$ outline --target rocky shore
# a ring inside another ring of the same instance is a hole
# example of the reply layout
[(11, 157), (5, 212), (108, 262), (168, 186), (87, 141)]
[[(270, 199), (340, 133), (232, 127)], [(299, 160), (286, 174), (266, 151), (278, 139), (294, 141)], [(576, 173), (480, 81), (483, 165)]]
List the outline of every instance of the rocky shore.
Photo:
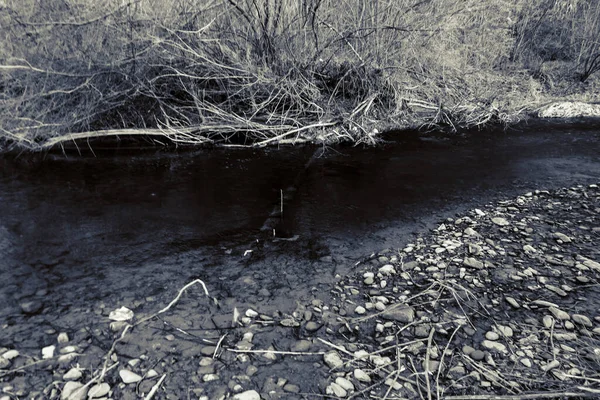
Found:
[(315, 290), (313, 300), (299, 303), (293, 313), (241, 307), (232, 299), (221, 299), (200, 281), (191, 282), (179, 292), (142, 300), (156, 306), (152, 312), (139, 312), (131, 305), (116, 309), (96, 308), (79, 330), (64, 332), (53, 329), (35, 330), (35, 323), (42, 319), (40, 304), (20, 304), (31, 334), (0, 350), (0, 399), (238, 399), (366, 398), (385, 399), (483, 399), (600, 398), (600, 189), (595, 185), (523, 193), (517, 198), (486, 205), (440, 223), (435, 230), (423, 232), (411, 243), (370, 255), (354, 265), (352, 275), (336, 276), (336, 283), (326, 294)]

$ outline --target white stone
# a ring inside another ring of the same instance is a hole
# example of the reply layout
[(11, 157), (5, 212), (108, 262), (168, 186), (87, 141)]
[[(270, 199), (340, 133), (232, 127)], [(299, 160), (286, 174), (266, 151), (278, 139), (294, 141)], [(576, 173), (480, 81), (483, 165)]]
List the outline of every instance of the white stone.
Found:
[(505, 218), (499, 217), (494, 217), (496, 218), (492, 218), (492, 222), (497, 225), (500, 226), (508, 226), (509, 224), (509, 223)]
[(365, 308), (361, 306), (357, 306), (354, 311), (356, 312), (354, 313), (361, 315), (366, 313), (366, 309)]
[(134, 315), (133, 311), (123, 306), (120, 308), (110, 312), (109, 317), (110, 320), (115, 321), (128, 321), (132, 319), (133, 319)]
[(56, 349), (56, 346), (52, 345), (50, 346), (44, 347), (42, 350), (42, 358), (45, 359), (49, 359), (53, 357)]
[(341, 386), (336, 383), (331, 383), (326, 389), (326, 394), (333, 395), (337, 397), (338, 398), (343, 398), (347, 396), (347, 391), (341, 387)]
[(124, 369), (119, 371), (119, 374), (122, 380), (125, 384), (136, 383), (142, 380), (142, 377), (135, 373), (126, 369)]
[(62, 332), (58, 335), (57, 339), (57, 342), (60, 344), (64, 344), (68, 342), (69, 342), (69, 338), (67, 333), (63, 332)]
[(82, 373), (80, 369), (78, 368), (71, 368), (68, 372), (63, 375), (63, 379), (66, 380), (70, 380), (74, 381), (78, 380), (82, 377)]
[(392, 264), (387, 264), (378, 269), (380, 274), (387, 275), (395, 274), (397, 272)]
[(248, 391), (242, 392), (237, 394), (232, 397), (233, 400), (261, 400), (261, 398), (258, 392), (254, 390), (250, 390)]
[(82, 383), (70, 381), (65, 384), (62, 391), (61, 396), (61, 400), (82, 400), (86, 399), (87, 395), (87, 388), (83, 388), (84, 386)]
[(354, 378), (361, 382), (370, 383), (371, 381), (371, 379), (369, 375), (364, 371), (360, 369), (355, 369), (353, 372)]
[(250, 318), (254, 318), (258, 317), (259, 313), (254, 310), (250, 309), (248, 309), (247, 311), (246, 309), (245, 315)]
[(88, 393), (88, 398), (100, 398), (106, 396), (110, 391), (110, 385), (106, 383), (100, 383), (102, 384), (97, 384), (91, 387)]
[(324, 355), (324, 362), (332, 369), (338, 368), (342, 366), (344, 363), (340, 356), (336, 351), (333, 350), (328, 352)]
[(19, 356), (19, 352), (18, 351), (13, 349), (14, 350), (9, 350), (2, 354), (2, 357), (7, 360), (11, 360)]
[(348, 391), (352, 391), (355, 389), (354, 386), (351, 381), (343, 377), (337, 377), (335, 383), (336, 383), (345, 390)]

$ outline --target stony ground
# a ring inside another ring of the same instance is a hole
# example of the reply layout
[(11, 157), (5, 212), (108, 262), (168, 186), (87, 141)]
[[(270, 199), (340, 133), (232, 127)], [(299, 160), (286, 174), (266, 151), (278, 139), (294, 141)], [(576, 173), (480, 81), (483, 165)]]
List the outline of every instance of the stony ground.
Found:
[[(198, 281), (164, 299), (143, 299), (148, 304), (162, 304), (150, 312), (97, 308), (80, 330), (66, 333), (47, 328), (11, 348), (0, 348), (0, 399), (136, 399), (276, 399), (291, 398), (456, 399), (600, 398), (600, 189), (593, 185), (530, 193), (478, 209), (446, 221), (400, 249), (390, 249), (371, 255), (355, 265), (351, 275), (339, 277), (329, 293), (316, 293), (310, 302), (299, 302), (295, 313), (238, 307), (232, 299), (219, 299)], [(35, 302), (21, 304), (22, 312), (34, 321), (41, 309)]]

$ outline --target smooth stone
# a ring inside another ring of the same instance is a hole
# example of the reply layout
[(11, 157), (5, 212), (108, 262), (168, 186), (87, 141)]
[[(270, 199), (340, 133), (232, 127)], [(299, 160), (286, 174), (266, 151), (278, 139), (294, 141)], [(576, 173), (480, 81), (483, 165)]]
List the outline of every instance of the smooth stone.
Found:
[(560, 362), (557, 360), (552, 360), (554, 361), (550, 361), (548, 364), (541, 366), (542, 371), (546, 372), (551, 370), (560, 366)]
[(570, 318), (569, 314), (566, 312), (559, 309), (555, 307), (549, 307), (549, 311), (554, 315), (554, 317), (560, 320), (569, 320)]
[(82, 376), (83, 375), (80, 369), (78, 368), (71, 368), (68, 372), (63, 375), (63, 379), (66, 380), (72, 380), (74, 381), (79, 380)]
[(32, 300), (34, 301), (29, 301), (21, 303), (20, 306), (22, 311), (26, 314), (36, 314), (41, 311), (42, 307), (43, 307), (42, 303), (36, 300)]
[(531, 368), (532, 364), (531, 360), (527, 358), (523, 358), (519, 360), (523, 365), (529, 368)]
[(42, 359), (50, 359), (54, 357), (55, 349), (56, 351), (56, 346), (52, 345), (45, 347), (42, 350)]
[(255, 318), (259, 316), (259, 313), (254, 310), (250, 309), (248, 309), (247, 311), (246, 309), (245, 315), (250, 318)]
[(330, 383), (326, 389), (326, 394), (333, 395), (337, 397), (338, 398), (343, 398), (347, 396), (347, 391), (341, 387), (341, 386), (336, 383)]
[(14, 359), (19, 356), (19, 352), (18, 351), (13, 349), (14, 350), (9, 350), (3, 353), (2, 356), (4, 359), (9, 360), (9, 361)]
[(124, 369), (119, 371), (119, 374), (122, 380), (125, 384), (136, 383), (142, 380), (142, 377), (135, 373), (126, 369)]
[(554, 323), (554, 319), (553, 317), (549, 315), (545, 315), (542, 320), (543, 324), (546, 329), (550, 329), (553, 325)]
[(318, 323), (313, 321), (310, 321), (306, 323), (305, 327), (306, 331), (310, 332), (314, 332), (320, 329), (322, 325)]
[(469, 356), (474, 360), (479, 361), (483, 360), (485, 358), (485, 354), (483, 351), (479, 350), (474, 350)]
[(497, 225), (502, 227), (510, 225), (508, 221), (504, 218), (500, 217), (494, 217), (493, 219), (492, 217), (492, 222)]
[(482, 342), (482, 346), (490, 350), (494, 350), (503, 353), (507, 351), (507, 349), (505, 345), (501, 343), (489, 340), (485, 340)]
[(220, 380), (220, 379), (219, 375), (213, 374), (204, 374), (202, 378), (203, 382), (210, 382)]
[(205, 356), (208, 356), (212, 357), (213, 356), (216, 349), (216, 346), (205, 346), (201, 348), (200, 353)]
[(234, 400), (261, 400), (261, 398), (258, 392), (254, 390), (250, 390), (236, 394), (231, 398)]
[(559, 232), (555, 232), (554, 234), (553, 232), (553, 238), (557, 240), (561, 240), (564, 243), (569, 243), (573, 240), (570, 237), (564, 234)]
[(495, 332), (491, 331), (487, 331), (485, 335), (486, 339), (493, 341), (495, 341), (499, 339), (499, 335)]
[(505, 299), (513, 308), (520, 308), (520, 306), (518, 302), (512, 297), (507, 296)]
[(512, 337), (514, 333), (512, 328), (508, 326), (498, 325), (497, 324), (497, 329), (506, 337)]
[(402, 306), (398, 307), (388, 307), (388, 309), (381, 314), (382, 318), (389, 320), (397, 321), (403, 323), (410, 323), (414, 321), (415, 317), (415, 312), (413, 308), (408, 306)]
[(466, 345), (464, 345), (462, 349), (463, 353), (470, 356), (475, 350), (473, 347)]
[[(83, 383), (70, 381), (64, 385), (61, 395), (61, 400), (83, 400), (87, 398), (87, 388), (83, 388), (84, 387)], [(80, 390), (82, 388), (84, 389)]]
[(573, 321), (581, 325), (588, 327), (592, 327), (593, 325), (590, 319), (586, 316), (579, 314), (573, 314), (572, 317)]
[(91, 387), (88, 393), (88, 398), (100, 398), (106, 396), (110, 391), (110, 385), (106, 383), (100, 383), (102, 384), (98, 384)]
[(360, 369), (355, 369), (353, 372), (353, 374), (354, 378), (361, 382), (368, 383), (372, 382), (371, 381), (371, 377), (364, 371)]
[(332, 369), (338, 368), (343, 366), (344, 363), (340, 356), (338, 352), (332, 350), (324, 354), (324, 362)]
[(309, 351), (313, 343), (307, 340), (298, 340), (300, 341), (296, 341), (291, 347), (290, 350), (296, 352), (305, 352)]
[(351, 381), (343, 377), (337, 377), (335, 383), (336, 383), (345, 390), (348, 391), (353, 391), (355, 388)]
[(301, 388), (297, 385), (288, 383), (283, 386), (283, 390), (286, 392), (291, 393), (300, 393)]
[(67, 333), (63, 332), (62, 332), (58, 335), (57, 340), (57, 342), (60, 344), (65, 344), (69, 342), (69, 338)]
[(357, 306), (354, 311), (356, 314), (361, 315), (365, 314), (366, 312), (366, 311), (365, 307), (361, 306)]
[(463, 262), (463, 266), (464, 265), (471, 268), (478, 269), (483, 269), (484, 267), (484, 263), (474, 258), (470, 257), (466, 257)]
[(387, 264), (378, 269), (379, 273), (380, 273), (384, 275), (389, 275), (397, 273), (393, 265), (391, 264)]

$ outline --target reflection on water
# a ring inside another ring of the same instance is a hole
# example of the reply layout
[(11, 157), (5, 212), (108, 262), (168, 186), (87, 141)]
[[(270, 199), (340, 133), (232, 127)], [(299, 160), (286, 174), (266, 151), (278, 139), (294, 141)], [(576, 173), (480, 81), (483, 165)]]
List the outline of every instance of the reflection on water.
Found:
[[(71, 156), (0, 158), (0, 279), (6, 283), (0, 290), (0, 304), (11, 304), (0, 313), (6, 317), (21, 299), (61, 292), (64, 308), (78, 299), (101, 299), (116, 295), (141, 298), (197, 275), (217, 286), (249, 285), (242, 277), (254, 273), (254, 279), (276, 279), (310, 285), (310, 262), (326, 255), (351, 259), (387, 247), (397, 246), (410, 232), (459, 209), (538, 188), (600, 181), (600, 130), (532, 128), (528, 131), (476, 135), (468, 139), (427, 141), (412, 137), (377, 148), (340, 148), (316, 157), (306, 171), (304, 167), (316, 149), (307, 148), (255, 151), (204, 150), (191, 153), (151, 155), (117, 155), (80, 158)], [(259, 230), (271, 211), (280, 203), (280, 190), (295, 185), (284, 203), (284, 221), (275, 228), (278, 236), (299, 236), (299, 241), (273, 243)], [(304, 270), (290, 262), (282, 269), (276, 258), (283, 255), (303, 260)], [(242, 258), (246, 249), (253, 250), (252, 257)], [(236, 261), (223, 263), (224, 255)]]

